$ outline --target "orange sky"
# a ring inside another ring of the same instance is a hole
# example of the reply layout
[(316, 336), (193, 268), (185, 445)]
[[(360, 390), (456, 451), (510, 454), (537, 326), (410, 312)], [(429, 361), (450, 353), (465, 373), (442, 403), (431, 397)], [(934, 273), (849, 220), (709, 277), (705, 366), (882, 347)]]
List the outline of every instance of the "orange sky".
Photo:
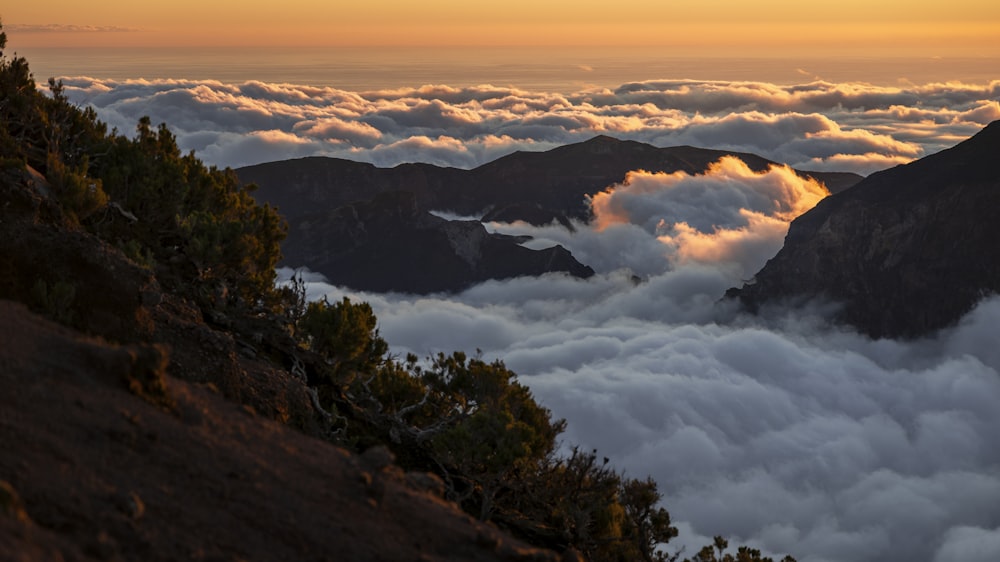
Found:
[[(447, 0), (371, 0), (349, 4), (319, 0), (175, 0), (171, 2), (148, 3), (131, 0), (38, 0), (7, 4), (0, 12), (12, 46), (106, 46), (339, 45), (548, 45), (669, 46), (690, 54), (797, 54), (824, 54), (849, 51), (855, 54), (933, 56), (937, 55), (996, 56), (1000, 53), (1000, 3), (995, 0), (916, 0), (811, 2), (775, 0), (505, 0), (496, 8), (482, 2)], [(124, 30), (42, 31), (37, 26), (84, 26)]]

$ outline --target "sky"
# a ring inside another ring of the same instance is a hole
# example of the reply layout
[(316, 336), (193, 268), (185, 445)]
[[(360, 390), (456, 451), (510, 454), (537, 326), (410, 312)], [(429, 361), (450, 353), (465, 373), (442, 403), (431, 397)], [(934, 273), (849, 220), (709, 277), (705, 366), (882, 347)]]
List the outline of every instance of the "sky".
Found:
[(23, 46), (231, 46), (430, 45), (507, 46), (548, 45), (661, 46), (682, 54), (731, 54), (782, 55), (793, 49), (800, 53), (929, 56), (996, 56), (1000, 51), (1000, 5), (990, 0), (955, 0), (946, 4), (927, 0), (888, 1), (842, 0), (835, 2), (704, 0), (551, 0), (510, 0), (497, 4), (454, 0), (337, 2), (314, 0), (223, 0), (217, 1), (185, 0), (157, 3), (139, 3), (121, 0), (82, 3), (68, 0), (8, 3), (0, 12), (12, 38)]

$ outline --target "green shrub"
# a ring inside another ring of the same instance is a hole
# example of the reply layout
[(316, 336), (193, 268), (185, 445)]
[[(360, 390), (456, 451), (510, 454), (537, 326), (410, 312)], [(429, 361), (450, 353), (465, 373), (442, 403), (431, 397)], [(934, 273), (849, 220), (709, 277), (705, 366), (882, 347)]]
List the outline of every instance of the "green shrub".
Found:
[[(49, 154), (47, 169), (47, 179), (54, 190), (65, 212), (78, 221), (86, 218), (99, 209), (103, 208), (108, 202), (108, 198), (102, 187), (102, 180), (87, 177), (84, 171), (71, 171), (55, 154)], [(82, 169), (86, 169), (85, 159)]]
[(376, 317), (368, 303), (353, 304), (346, 296), (341, 301), (331, 304), (326, 299), (309, 303), (298, 325), (301, 334), (312, 350), (326, 357), (330, 367), (325, 384), (349, 385), (357, 373), (374, 373), (383, 362), (389, 345), (379, 336)]
[(77, 318), (73, 308), (76, 297), (76, 288), (73, 284), (63, 281), (58, 281), (50, 286), (45, 280), (38, 279), (31, 289), (31, 295), (34, 302), (34, 308), (52, 320), (65, 325), (72, 325)]

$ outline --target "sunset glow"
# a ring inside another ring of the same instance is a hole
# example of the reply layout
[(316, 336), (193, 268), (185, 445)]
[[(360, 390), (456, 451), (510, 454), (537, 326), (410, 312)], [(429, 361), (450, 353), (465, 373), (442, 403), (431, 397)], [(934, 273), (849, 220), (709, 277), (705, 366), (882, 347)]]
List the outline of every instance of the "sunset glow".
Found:
[[(0, 268), (0, 283), (59, 321), (109, 317), (123, 334), (134, 323), (165, 360), (151, 381), (191, 370), (193, 384), (170, 381), (186, 431), (216, 430), (227, 418), (202, 413), (203, 372), (252, 385), (251, 398), (278, 393), (244, 423), (262, 426), (272, 414), (352, 448), (409, 430), (398, 473), (380, 460), (356, 485), (393, 489), (434, 479), (405, 471), (434, 469), (480, 518), (501, 495), (512, 506), (548, 480), (574, 475), (548, 455), (490, 472), (490, 487), (423, 452), (449, 448), (454, 424), (515, 427), (480, 404), (451, 390), (455, 378), (395, 359), (445, 357), (451, 350), (505, 364), (566, 429), (553, 456), (578, 445), (626, 476), (658, 482), (678, 538), (658, 547), (675, 560), (723, 537), (779, 560), (785, 552), (804, 562), (996, 562), (1000, 555), (1000, 357), (995, 340), (1000, 317), (995, 218), (1000, 138), (1000, 0), (837, 0), (506, 0), (496, 3), (450, 0), (177, 0), (149, 3), (120, 0), (8, 0), (0, 9), (7, 42), (0, 60), (0, 193), (18, 195), (0, 216), (17, 252), (23, 280)], [(347, 301), (372, 307), (351, 331), (385, 339), (389, 354), (378, 360), (366, 350), (366, 373), (321, 348), (307, 323)], [(625, 508), (557, 507), (542, 524), (496, 502), (496, 514), (547, 547), (583, 537), (591, 544), (628, 545), (641, 524), (622, 518), (613, 539), (599, 539), (588, 527), (560, 528), (568, 514), (633, 513)], [(899, 326), (898, 309), (929, 318), (956, 302), (951, 327), (910, 340), (885, 339), (881, 322), (842, 326), (840, 296), (831, 286)], [(160, 526), (162, 481), (134, 491), (125, 486), (92, 505), (150, 502), (144, 529), (160, 528), (172, 542), (187, 528)], [(151, 551), (130, 507), (108, 531), (108, 544)], [(189, 549), (183, 540), (172, 550), (256, 559), (312, 559), (344, 553), (270, 558), (251, 544)], [(24, 517), (44, 538), (66, 530), (89, 546), (97, 532)], [(94, 287), (110, 287), (123, 303), (89, 312)], [(777, 287), (752, 313), (732, 296)], [(153, 412), (116, 421), (154, 435)], [(613, 498), (601, 478), (569, 495)], [(253, 520), (262, 543), (288, 534), (267, 524)], [(253, 196), (285, 217), (287, 238), (273, 212), (245, 204)], [(402, 392), (385, 411), (375, 386)], [(333, 541), (370, 545), (366, 537), (342, 532)], [(45, 220), (58, 235), (39, 250)], [(371, 497), (329, 486), (321, 494)], [(380, 497), (372, 513), (395, 513)], [(0, 491), (28, 480), (0, 478)], [(86, 237), (97, 249), (75, 258)], [(270, 292), (275, 263), (280, 296)]]
[(208, 2), (188, 0), (159, 4), (139, 4), (121, 1), (84, 3), (54, 0), (6, 6), (0, 14), (13, 44), (21, 46), (310, 46), (387, 45), (556, 46), (585, 45), (670, 47), (675, 53), (716, 55), (731, 54), (766, 56), (788, 54), (788, 49), (815, 54), (852, 52), (872, 55), (981, 56), (1000, 54), (1000, 4), (984, 0), (960, 0), (949, 4), (949, 16), (931, 2), (897, 2), (874, 3), (855, 0), (832, 3), (803, 4), (777, 0), (749, 3), (727, 0), (717, 2), (626, 0), (615, 2), (542, 2), (511, 0), (500, 6), (444, 0), (426, 2), (378, 1), (348, 4), (300, 0), (277, 3), (257, 0)]

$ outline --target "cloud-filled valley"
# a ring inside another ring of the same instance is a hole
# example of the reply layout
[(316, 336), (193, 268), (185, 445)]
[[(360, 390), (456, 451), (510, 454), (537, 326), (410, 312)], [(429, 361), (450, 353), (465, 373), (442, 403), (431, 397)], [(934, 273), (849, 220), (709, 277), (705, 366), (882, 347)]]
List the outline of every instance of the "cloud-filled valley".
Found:
[(76, 103), (94, 106), (102, 120), (124, 132), (132, 131), (141, 115), (170, 125), (184, 150), (195, 150), (208, 164), (235, 166), (313, 155), (327, 155), (391, 166), (405, 162), (424, 162), (470, 169), (516, 150), (543, 150), (602, 134), (663, 146), (688, 145), (750, 152), (802, 169), (867, 173), (914, 159), (952, 145), (1000, 116), (1000, 81), (977, 85), (950, 83), (890, 87), (822, 82), (786, 86), (755, 82), (719, 82), (683, 80), (636, 82), (613, 88), (594, 88), (571, 93), (542, 92), (488, 85), (458, 88), (441, 85), (382, 91), (352, 92), (330, 88), (254, 82), (232, 84), (213, 81), (171, 80), (109, 80), (64, 77), (68, 97)]
[(1000, 553), (1000, 452), (994, 445), (1000, 435), (1000, 358), (993, 343), (1000, 318), (1000, 299), (985, 300), (960, 326), (937, 337), (915, 342), (873, 341), (826, 322), (829, 303), (816, 303), (751, 319), (719, 300), (725, 290), (751, 276), (779, 249), (789, 221), (824, 196), (819, 186), (778, 167), (757, 174), (726, 158), (703, 175), (638, 173), (592, 198), (594, 222), (567, 228), (491, 223), (492, 230), (535, 236), (535, 245), (563, 244), (599, 272), (588, 281), (556, 275), (482, 283), (455, 296), (415, 296), (353, 292), (330, 286), (313, 276), (309, 294), (367, 300), (376, 309), (382, 334), (399, 354), (481, 349), (486, 358), (502, 358), (555, 415), (569, 420), (565, 443), (596, 449), (634, 477), (652, 476), (659, 482), (667, 507), (682, 529), (679, 543), (691, 553), (720, 533), (777, 556), (788, 552), (808, 562), (992, 560)]
[(682, 527), (681, 543), (695, 550), (719, 532), (775, 554), (790, 553), (808, 561), (930, 561), (995, 559), (1000, 544), (981, 542), (1000, 531), (1000, 453), (995, 446), (1000, 428), (1000, 359), (992, 342), (1000, 317), (1000, 300), (986, 301), (955, 330), (934, 340), (909, 343), (871, 340), (825, 325), (820, 308), (811, 314), (800, 311), (765, 322), (739, 317), (716, 301), (731, 281), (715, 268), (699, 265), (678, 268), (635, 286), (622, 272), (601, 274), (588, 281), (557, 277), (487, 282), (452, 298), (365, 294), (314, 284), (312, 293), (370, 301), (379, 317), (381, 332), (397, 353), (481, 349), (487, 358), (501, 357), (555, 414), (569, 421), (564, 443), (596, 449), (634, 477), (652, 476), (661, 484), (666, 506)]
[[(654, 476), (680, 532), (689, 556), (718, 533), (776, 555), (791, 553), (804, 562), (997, 560), (1000, 548), (1000, 354), (995, 346), (1000, 299), (984, 300), (956, 329), (916, 342), (873, 341), (826, 322), (829, 302), (749, 318), (721, 301), (724, 291), (749, 279), (780, 247), (790, 221), (824, 196), (823, 188), (779, 166), (757, 174), (735, 159), (723, 159), (704, 175), (633, 173), (591, 199), (594, 221), (574, 227), (490, 223), (489, 230), (534, 236), (531, 248), (561, 244), (598, 273), (587, 281), (559, 275), (486, 282), (456, 295), (413, 296), (351, 292), (310, 276), (310, 295), (370, 301), (379, 319), (381, 333), (398, 354), (464, 350), (504, 360), (555, 415), (569, 420), (564, 442), (596, 449), (633, 477)], [(130, 81), (66, 78), (66, 94), (76, 103), (92, 105), (109, 125), (130, 132), (141, 115), (170, 124), (182, 148), (217, 166), (237, 166), (304, 156), (327, 155), (391, 166), (408, 161), (471, 168), (516, 150), (543, 150), (604, 134), (663, 146), (688, 145), (751, 152), (799, 169), (869, 173), (948, 148), (1000, 117), (1000, 81), (979, 85), (949, 83), (890, 87), (820, 82), (787, 86), (753, 82), (651, 81), (566, 94), (493, 86), (456, 88), (443, 86), (364, 92), (281, 84), (170, 80)]]

